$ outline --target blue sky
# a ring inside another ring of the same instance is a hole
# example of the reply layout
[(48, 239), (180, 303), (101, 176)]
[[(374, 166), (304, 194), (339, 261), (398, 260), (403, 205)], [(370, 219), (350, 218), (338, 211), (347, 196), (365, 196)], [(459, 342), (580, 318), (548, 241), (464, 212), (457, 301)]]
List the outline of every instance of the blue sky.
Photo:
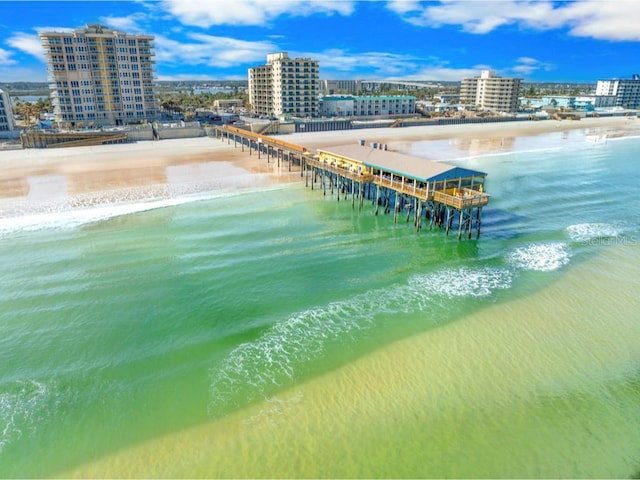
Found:
[(0, 82), (25, 81), (46, 81), (46, 67), (37, 31), (73, 29), (96, 22), (129, 33), (143, 32), (154, 34), (158, 80), (247, 79), (247, 67), (264, 64), (267, 52), (286, 51), (291, 55), (319, 59), (321, 79), (408, 79), (451, 81), (478, 75), (481, 69), (492, 69), (502, 76), (522, 78), (526, 81), (593, 82), (605, 78), (626, 78), (640, 71), (640, 0), (587, 0), (583, 1), (463, 0), (424, 1), (406, 0), (236, 0), (40, 1), (0, 1)]

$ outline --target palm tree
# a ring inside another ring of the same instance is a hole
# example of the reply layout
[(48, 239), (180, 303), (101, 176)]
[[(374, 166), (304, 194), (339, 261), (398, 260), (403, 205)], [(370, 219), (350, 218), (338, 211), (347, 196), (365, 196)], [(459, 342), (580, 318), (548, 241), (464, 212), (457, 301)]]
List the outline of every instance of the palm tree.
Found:
[(16, 105), (16, 111), (23, 116), (25, 122), (27, 126), (32, 124), (31, 120), (32, 116), (34, 120), (33, 123), (36, 123), (42, 110), (36, 104), (32, 103), (21, 103)]

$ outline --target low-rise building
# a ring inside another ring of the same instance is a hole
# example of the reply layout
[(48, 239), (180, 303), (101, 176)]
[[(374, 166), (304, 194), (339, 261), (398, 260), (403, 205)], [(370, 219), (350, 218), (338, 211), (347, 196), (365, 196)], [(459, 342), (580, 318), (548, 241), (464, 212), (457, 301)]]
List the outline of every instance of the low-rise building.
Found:
[(550, 96), (544, 96), (540, 98), (520, 98), (520, 104), (525, 108), (541, 109), (550, 107), (553, 108), (562, 108), (572, 110), (583, 110), (590, 111), (596, 108), (606, 108), (616, 106), (616, 96), (589, 95), (577, 96), (555, 95)]
[(395, 96), (355, 96), (327, 95), (320, 100), (320, 114), (326, 116), (368, 116), (391, 115), (410, 115), (415, 113), (416, 97), (403, 95)]
[(215, 99), (213, 106), (216, 108), (224, 108), (224, 109), (228, 108), (243, 107), (244, 103), (242, 99)]
[(323, 95), (346, 94), (358, 94), (361, 90), (361, 80), (320, 80), (320, 91)]

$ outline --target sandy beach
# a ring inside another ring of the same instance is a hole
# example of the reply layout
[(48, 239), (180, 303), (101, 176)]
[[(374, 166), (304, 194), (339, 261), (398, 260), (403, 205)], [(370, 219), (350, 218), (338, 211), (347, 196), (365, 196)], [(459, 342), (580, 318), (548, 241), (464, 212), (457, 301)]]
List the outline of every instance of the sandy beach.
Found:
[(0, 152), (0, 267), (4, 378), (0, 415), (3, 476), (10, 478), (152, 478), (630, 478), (639, 470), (634, 446), (640, 444), (639, 392), (640, 334), (635, 296), (640, 278), (640, 206), (627, 200), (635, 195), (640, 121), (628, 117), (571, 122), (541, 122), (362, 130), (281, 136), (308, 147), (378, 141), (395, 149), (488, 172), (491, 198), (480, 240), (460, 241), (437, 228), (417, 233), (403, 217), (396, 223), (367, 205), (360, 213), (332, 195), (304, 188), (300, 176), (221, 140), (202, 138), (83, 148)]
[[(0, 151), (0, 217), (7, 217), (48, 208), (74, 208), (119, 201), (135, 201), (170, 197), (180, 194), (260, 185), (266, 183), (295, 181), (286, 168), (277, 169), (276, 165), (231, 145), (209, 137), (99, 146), (52, 149), (32, 149)], [(387, 128), (290, 134), (282, 137), (313, 150), (322, 147), (348, 144), (359, 141), (387, 143), (389, 149), (407, 152), (412, 143), (449, 140), (458, 151), (477, 154), (509, 150), (515, 138), (579, 129), (590, 135), (606, 138), (640, 134), (640, 121), (627, 117), (610, 117), (559, 121), (555, 120), (440, 126), (424, 126), (400, 128)], [(425, 156), (438, 160), (438, 154), (429, 155), (428, 143)]]

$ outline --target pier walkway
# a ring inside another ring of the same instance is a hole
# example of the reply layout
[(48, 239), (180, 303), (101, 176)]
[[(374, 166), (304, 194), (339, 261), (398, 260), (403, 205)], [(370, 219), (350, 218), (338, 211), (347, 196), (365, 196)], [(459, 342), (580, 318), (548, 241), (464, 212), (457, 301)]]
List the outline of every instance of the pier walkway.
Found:
[(425, 221), (430, 229), (436, 227), (443, 228), (447, 235), (456, 227), (458, 240), (465, 234), (470, 239), (475, 228), (477, 238), (480, 234), (482, 208), (488, 204), (490, 197), (484, 190), (485, 173), (386, 150), (380, 145), (365, 146), (362, 140), (359, 145), (344, 145), (318, 150), (315, 154), (302, 146), (264, 135), (229, 126), (214, 129), (215, 137), (249, 150), (249, 154), (266, 155), (268, 161), (275, 158), (280, 168), (281, 162), (286, 162), (289, 170), (298, 165), (301, 176), (305, 178), (306, 186), (323, 190), (323, 195), (337, 193), (337, 200), (351, 196), (352, 207), (362, 209), (365, 199), (371, 200), (376, 216), (382, 207), (385, 214), (393, 209), (395, 223), (401, 212), (406, 211), (406, 223), (412, 218), (416, 230), (421, 230)]

